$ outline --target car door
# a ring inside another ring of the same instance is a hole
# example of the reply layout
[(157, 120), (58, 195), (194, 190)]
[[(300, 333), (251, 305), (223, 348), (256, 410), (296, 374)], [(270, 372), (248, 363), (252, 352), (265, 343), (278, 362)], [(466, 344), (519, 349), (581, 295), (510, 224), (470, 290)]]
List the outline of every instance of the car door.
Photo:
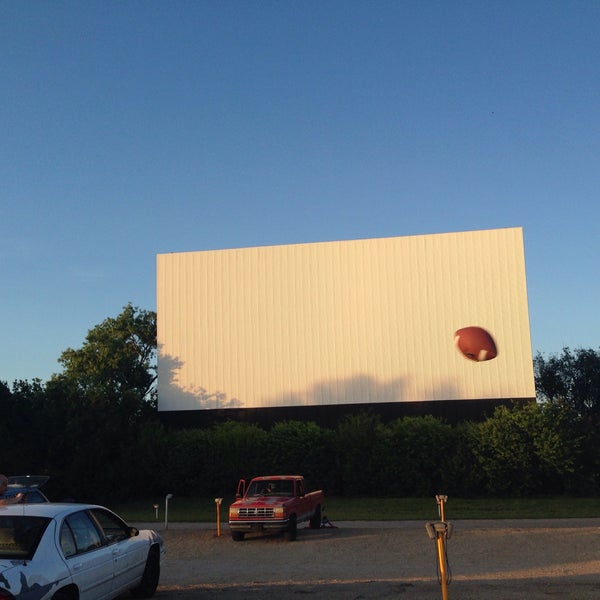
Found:
[(61, 527), (60, 542), (65, 559), (73, 580), (79, 589), (79, 600), (101, 600), (113, 597), (113, 560), (112, 549), (109, 545), (105, 544), (95, 523), (86, 510), (82, 510), (71, 514), (66, 517)]
[(131, 533), (132, 529), (115, 514), (100, 508), (94, 508), (89, 511), (102, 531), (105, 541), (111, 549), (113, 564), (113, 592), (118, 593), (130, 589), (138, 583), (143, 573), (150, 545)]

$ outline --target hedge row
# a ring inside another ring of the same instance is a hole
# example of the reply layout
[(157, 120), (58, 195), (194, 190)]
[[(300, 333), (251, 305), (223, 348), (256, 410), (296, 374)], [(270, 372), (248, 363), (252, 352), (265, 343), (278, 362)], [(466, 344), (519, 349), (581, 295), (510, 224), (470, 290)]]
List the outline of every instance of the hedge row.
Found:
[(47, 492), (53, 499), (70, 498), (100, 502), (143, 499), (175, 492), (178, 496), (225, 497), (233, 494), (239, 479), (261, 474), (294, 473), (305, 475), (311, 488), (322, 488), (330, 495), (358, 496), (367, 495), (406, 497), (446, 493), (459, 497), (521, 496), (543, 494), (597, 494), (600, 490), (600, 428), (556, 404), (533, 404), (498, 408), (492, 417), (480, 423), (466, 422), (453, 426), (430, 416), (404, 418), (384, 424), (375, 412), (349, 416), (333, 430), (310, 422), (291, 421), (279, 423), (268, 429), (233, 421), (205, 429), (168, 430), (154, 417), (136, 422), (125, 418), (125, 412), (109, 404), (69, 405), (61, 414), (45, 394), (11, 403), (10, 397), (1, 404), (0, 430), (6, 443), (1, 470), (8, 474), (50, 474)]
[(595, 427), (587, 433), (583, 423), (553, 406), (531, 404), (512, 408), (499, 407), (493, 416), (484, 422), (449, 425), (433, 417), (406, 417), (384, 425), (376, 414), (364, 413), (347, 417), (334, 431), (309, 422), (282, 422), (267, 430), (257, 426), (230, 421), (209, 429), (168, 432), (156, 425), (148, 427), (135, 445), (145, 466), (138, 473), (148, 473), (146, 483), (136, 482), (137, 492), (199, 496), (221, 496), (232, 494), (239, 479), (262, 474), (296, 473), (305, 475), (311, 487), (324, 489), (328, 494), (351, 496), (369, 495), (405, 497), (430, 495), (442, 492), (462, 497), (495, 496), (518, 496), (544, 494), (594, 494), (600, 489), (598, 477), (599, 446)]

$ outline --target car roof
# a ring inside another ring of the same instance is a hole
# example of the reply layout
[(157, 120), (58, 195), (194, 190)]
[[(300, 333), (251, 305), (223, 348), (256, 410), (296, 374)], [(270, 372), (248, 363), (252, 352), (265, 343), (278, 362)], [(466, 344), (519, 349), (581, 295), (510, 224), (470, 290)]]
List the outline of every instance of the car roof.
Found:
[(13, 504), (4, 506), (0, 505), (0, 516), (38, 516), (52, 518), (58, 518), (76, 511), (97, 508), (104, 508), (97, 505), (89, 504), (67, 503), (48, 503), (35, 504), (31, 503), (19, 504)]

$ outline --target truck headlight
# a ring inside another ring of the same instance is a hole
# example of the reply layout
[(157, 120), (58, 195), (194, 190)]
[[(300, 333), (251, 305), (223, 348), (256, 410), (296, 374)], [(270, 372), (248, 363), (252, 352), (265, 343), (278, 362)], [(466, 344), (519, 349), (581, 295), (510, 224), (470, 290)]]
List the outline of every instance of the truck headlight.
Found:
[(274, 516), (277, 518), (284, 518), (285, 516), (285, 510), (283, 506), (276, 506), (274, 510)]

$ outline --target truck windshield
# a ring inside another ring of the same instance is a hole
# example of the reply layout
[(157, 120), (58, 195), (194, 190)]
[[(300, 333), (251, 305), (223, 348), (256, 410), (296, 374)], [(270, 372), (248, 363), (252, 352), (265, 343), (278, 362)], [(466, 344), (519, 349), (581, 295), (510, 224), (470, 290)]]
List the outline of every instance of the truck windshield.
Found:
[(260, 481), (255, 481), (250, 484), (247, 495), (250, 496), (282, 496), (293, 497), (293, 488), (294, 482), (290, 480), (262, 480)]

